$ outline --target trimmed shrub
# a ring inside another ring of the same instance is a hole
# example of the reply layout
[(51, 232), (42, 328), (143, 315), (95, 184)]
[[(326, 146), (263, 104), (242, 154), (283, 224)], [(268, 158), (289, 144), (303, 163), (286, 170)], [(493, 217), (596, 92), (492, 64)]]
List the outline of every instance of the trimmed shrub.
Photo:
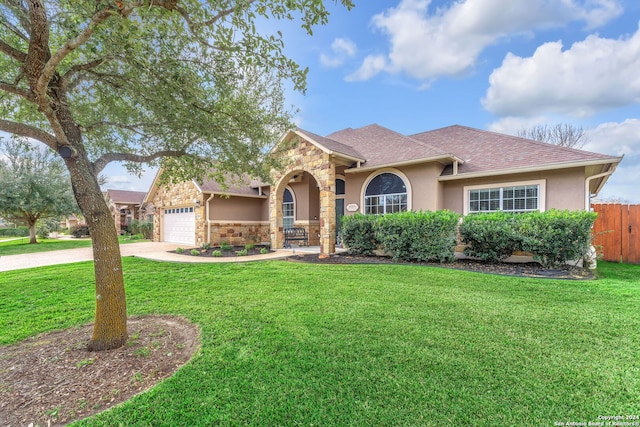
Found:
[(457, 240), (457, 224), (461, 215), (447, 210), (432, 212), (428, 211), (420, 212), (405, 212), (382, 216), (378, 219), (375, 230), (377, 239), (380, 243), (384, 251), (389, 253), (398, 260), (425, 262), (429, 261), (448, 262), (454, 260), (454, 250)]
[(25, 226), (19, 226), (21, 227), (13, 228), (0, 228), (0, 236), (15, 237), (24, 237), (29, 235), (29, 228)]
[(469, 215), (465, 218), (459, 228), (461, 240), (469, 246), (464, 249), (465, 255), (476, 258), (488, 262), (499, 262), (509, 257), (515, 250), (521, 250), (522, 242), (518, 229), (517, 223), (522, 214), (499, 212), (481, 213)]
[(501, 212), (472, 214), (466, 217), (460, 227), (461, 240), (470, 246), (464, 249), (466, 255), (490, 262), (501, 262), (515, 251), (528, 252), (545, 267), (557, 267), (572, 261), (585, 258), (589, 253), (591, 244), (591, 228), (597, 216), (594, 212), (558, 210), (552, 210), (544, 212), (533, 212), (513, 214)]
[(378, 217), (373, 215), (365, 215), (357, 213), (357, 214), (342, 217), (341, 229), (342, 242), (350, 254), (363, 255), (373, 255), (375, 250), (378, 249), (379, 243), (376, 238), (375, 233), (375, 227)]
[(88, 226), (84, 225), (77, 225), (71, 228), (71, 235), (77, 238), (88, 236), (90, 235)]
[(127, 231), (133, 234), (140, 234), (146, 239), (153, 239), (153, 223), (150, 221), (145, 221), (133, 220), (129, 226)]
[(555, 267), (563, 265), (570, 261), (584, 259), (589, 255), (591, 244), (591, 230), (597, 216), (595, 212), (559, 210), (550, 210), (542, 213), (535, 212), (523, 215), (519, 223), (519, 231), (522, 235), (522, 250), (533, 253), (534, 258), (545, 267)]

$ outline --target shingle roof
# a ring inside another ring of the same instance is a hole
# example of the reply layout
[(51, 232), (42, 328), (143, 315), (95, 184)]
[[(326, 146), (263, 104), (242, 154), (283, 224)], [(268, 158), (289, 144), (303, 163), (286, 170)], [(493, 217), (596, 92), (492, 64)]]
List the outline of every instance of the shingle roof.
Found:
[(330, 134), (326, 137), (357, 150), (366, 161), (366, 167), (372, 167), (420, 159), (425, 159), (447, 155), (449, 153), (433, 147), (429, 144), (401, 134), (375, 124), (355, 129), (350, 128)]
[(265, 185), (258, 181), (245, 177), (240, 177), (228, 175), (225, 180), (228, 188), (224, 188), (221, 183), (213, 179), (207, 179), (198, 184), (202, 192), (233, 195), (248, 196), (258, 196), (260, 195), (257, 187)]
[(122, 190), (109, 189), (105, 191), (107, 192), (112, 202), (118, 204), (142, 204), (143, 201), (147, 193), (145, 192), (132, 191)]
[[(443, 152), (451, 152), (464, 161), (459, 167), (458, 174), (489, 172), (510, 169), (520, 169), (603, 160), (614, 160), (618, 158), (571, 148), (561, 147), (543, 142), (455, 125), (435, 130), (416, 134), (410, 137), (435, 147)], [(451, 174), (451, 170), (447, 170), (444, 174)]]
[(301, 129), (297, 129), (298, 132), (303, 134), (308, 138), (330, 150), (330, 151), (345, 155), (349, 157), (365, 160), (365, 158), (357, 149), (352, 146), (347, 145), (340, 142), (336, 140), (321, 136), (305, 130)]

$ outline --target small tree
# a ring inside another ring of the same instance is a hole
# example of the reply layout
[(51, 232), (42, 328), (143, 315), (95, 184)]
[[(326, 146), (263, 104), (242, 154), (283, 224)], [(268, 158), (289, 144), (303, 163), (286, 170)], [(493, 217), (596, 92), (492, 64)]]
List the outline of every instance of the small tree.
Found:
[(37, 230), (36, 226), (39, 220), (52, 217), (71, 215), (79, 210), (72, 193), (69, 177), (63, 162), (55, 157), (50, 150), (39, 147), (33, 147), (24, 142), (16, 142), (11, 144), (3, 141), (0, 147), (0, 215), (11, 220), (23, 223), (29, 227), (30, 244), (37, 244)]
[(552, 125), (544, 124), (534, 126), (530, 128), (523, 128), (518, 132), (518, 136), (534, 140), (548, 143), (564, 147), (580, 149), (586, 144), (587, 138), (583, 128), (568, 124), (558, 124)]

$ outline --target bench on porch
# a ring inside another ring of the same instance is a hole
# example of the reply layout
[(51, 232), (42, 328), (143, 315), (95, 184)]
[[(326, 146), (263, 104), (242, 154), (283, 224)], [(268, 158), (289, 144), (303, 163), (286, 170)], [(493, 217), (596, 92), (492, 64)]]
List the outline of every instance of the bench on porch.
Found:
[(307, 232), (305, 228), (297, 227), (288, 228), (284, 229), (284, 248), (291, 248), (291, 241), (299, 241), (304, 242), (305, 245), (308, 246), (308, 236)]

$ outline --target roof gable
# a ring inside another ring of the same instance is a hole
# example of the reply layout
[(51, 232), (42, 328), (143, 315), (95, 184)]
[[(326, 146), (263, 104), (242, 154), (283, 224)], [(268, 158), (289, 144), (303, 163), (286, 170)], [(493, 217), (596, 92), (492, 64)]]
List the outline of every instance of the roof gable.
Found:
[(331, 134), (326, 137), (352, 147), (362, 154), (366, 162), (367, 167), (374, 167), (397, 163), (448, 156), (448, 154), (429, 144), (401, 134), (376, 124), (355, 129), (349, 128)]

